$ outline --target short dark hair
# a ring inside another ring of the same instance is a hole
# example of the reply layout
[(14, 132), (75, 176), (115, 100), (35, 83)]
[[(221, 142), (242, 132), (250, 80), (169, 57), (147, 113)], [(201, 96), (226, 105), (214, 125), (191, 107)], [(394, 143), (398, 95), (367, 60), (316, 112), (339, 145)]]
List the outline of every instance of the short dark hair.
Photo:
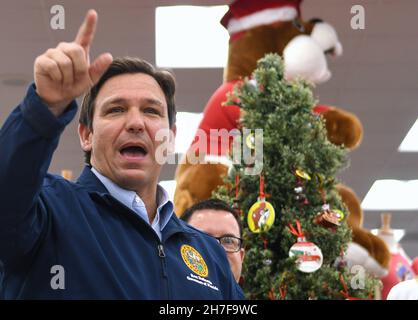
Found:
[[(96, 85), (94, 85), (84, 97), (83, 100), (79, 119), (79, 123), (85, 125), (89, 130), (93, 131), (93, 120), (95, 105), (95, 101), (100, 90), (106, 81), (113, 77), (124, 74), (144, 73), (154, 78), (161, 88), (165, 96), (167, 107), (170, 128), (172, 128), (176, 120), (176, 109), (174, 96), (176, 84), (174, 76), (170, 71), (163, 69), (158, 69), (148, 62), (140, 58), (128, 57), (123, 57), (119, 58), (115, 58), (109, 67), (100, 79)], [(91, 152), (85, 152), (85, 160), (87, 164), (90, 164), (90, 160)]]
[(238, 224), (239, 228), (240, 238), (242, 238), (243, 227), (242, 226), (241, 218), (234, 209), (223, 200), (217, 199), (211, 198), (213, 199), (204, 200), (197, 203), (192, 206), (184, 211), (183, 215), (180, 217), (183, 221), (188, 222), (191, 218), (194, 212), (201, 210), (206, 210), (225, 211), (230, 212), (234, 217)]

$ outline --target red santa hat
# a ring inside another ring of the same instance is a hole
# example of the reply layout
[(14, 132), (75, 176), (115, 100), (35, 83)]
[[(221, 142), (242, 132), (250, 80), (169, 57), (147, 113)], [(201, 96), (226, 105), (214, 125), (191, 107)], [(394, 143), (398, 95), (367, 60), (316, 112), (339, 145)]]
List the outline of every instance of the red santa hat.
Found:
[(282, 21), (290, 21), (300, 16), (300, 3), (304, 0), (234, 0), (229, 6), (229, 10), (223, 17), (221, 20), (221, 24), (227, 29), (231, 37), (238, 33), (262, 25), (267, 25)]

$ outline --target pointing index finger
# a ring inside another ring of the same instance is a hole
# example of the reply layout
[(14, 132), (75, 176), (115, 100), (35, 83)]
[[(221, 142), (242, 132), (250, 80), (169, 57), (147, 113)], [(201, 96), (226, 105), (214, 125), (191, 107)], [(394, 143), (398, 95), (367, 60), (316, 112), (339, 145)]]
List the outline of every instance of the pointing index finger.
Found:
[(87, 13), (82, 25), (80, 27), (78, 33), (76, 37), (75, 42), (83, 47), (83, 48), (88, 49), (94, 37), (96, 27), (97, 23), (97, 12), (94, 10), (89, 10)]

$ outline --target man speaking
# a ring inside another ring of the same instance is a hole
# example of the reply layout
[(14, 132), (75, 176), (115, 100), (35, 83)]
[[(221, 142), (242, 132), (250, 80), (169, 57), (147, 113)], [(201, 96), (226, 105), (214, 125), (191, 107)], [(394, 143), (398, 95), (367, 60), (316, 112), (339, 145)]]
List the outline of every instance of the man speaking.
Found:
[[(90, 9), (73, 43), (61, 43), (36, 58), (34, 66), (35, 83), (31, 85), (24, 100), (9, 116), (0, 132), (0, 269), (2, 274), (1, 297), (5, 299), (239, 299), (243, 296), (233, 277), (224, 251), (215, 239), (190, 227), (176, 217), (165, 190), (157, 184), (161, 168), (157, 150), (166, 143), (155, 138), (158, 132), (175, 132), (174, 78), (169, 72), (156, 69), (145, 61), (135, 58), (114, 59), (106, 52), (90, 63), (89, 54), (97, 22), (97, 13)], [(54, 152), (58, 145), (60, 134), (75, 115), (77, 110), (76, 98), (87, 91), (80, 113), (79, 138), (88, 163), (76, 183), (46, 173)]]

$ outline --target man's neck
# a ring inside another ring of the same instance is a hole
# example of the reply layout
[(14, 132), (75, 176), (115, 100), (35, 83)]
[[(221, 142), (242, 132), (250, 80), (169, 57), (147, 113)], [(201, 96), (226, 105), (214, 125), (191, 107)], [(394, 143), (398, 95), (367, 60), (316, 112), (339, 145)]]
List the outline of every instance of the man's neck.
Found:
[(125, 186), (119, 184), (100, 172), (100, 171), (93, 167), (92, 168), (93, 170), (120, 188), (129, 191), (135, 192), (141, 199), (145, 206), (150, 224), (153, 222), (156, 215), (157, 207), (157, 188), (158, 182), (154, 181), (144, 186), (137, 187), (133, 186)]
[(145, 205), (148, 216), (151, 225), (156, 215), (157, 207), (157, 185), (155, 185), (154, 188), (147, 188), (147, 190), (136, 190), (137, 195), (141, 198)]

